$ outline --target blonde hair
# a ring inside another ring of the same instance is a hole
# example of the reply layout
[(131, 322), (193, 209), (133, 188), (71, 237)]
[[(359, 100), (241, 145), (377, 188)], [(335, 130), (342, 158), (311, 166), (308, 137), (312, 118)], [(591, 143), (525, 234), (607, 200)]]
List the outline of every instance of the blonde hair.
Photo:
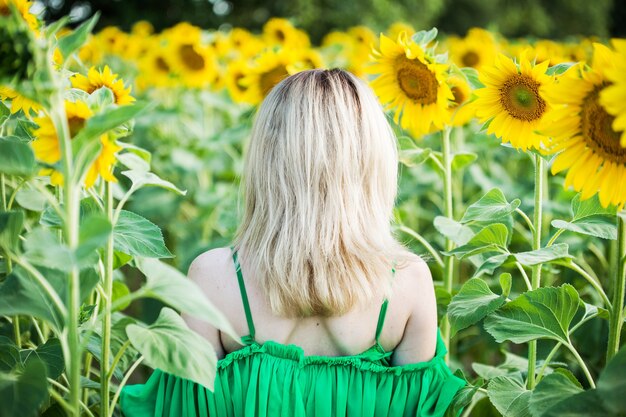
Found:
[(392, 261), (406, 259), (408, 252), (393, 237), (391, 231), (392, 213), (397, 191), (398, 159), (396, 138), (374, 94), (365, 83), (345, 70), (305, 70), (289, 77), (274, 87), (261, 105), (255, 118), (244, 164), (243, 183), (245, 204), (244, 215), (234, 241), (235, 250), (244, 250), (245, 264), (258, 278), (274, 313), (282, 316), (341, 315), (356, 305), (366, 305), (381, 291), (389, 296)]

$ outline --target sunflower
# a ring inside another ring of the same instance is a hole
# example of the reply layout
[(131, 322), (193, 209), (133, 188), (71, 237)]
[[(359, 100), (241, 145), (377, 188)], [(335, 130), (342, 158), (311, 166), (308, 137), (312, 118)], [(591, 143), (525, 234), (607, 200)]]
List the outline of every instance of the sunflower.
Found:
[(461, 67), (471, 67), (479, 70), (483, 67), (492, 65), (498, 53), (498, 46), (494, 37), (491, 33), (483, 29), (477, 28), (471, 28), (464, 38), (452, 37), (448, 39), (447, 44), (452, 62)]
[(382, 33), (380, 39), (380, 50), (374, 50), (375, 63), (369, 68), (370, 73), (381, 74), (370, 83), (386, 109), (395, 111), (394, 121), (417, 136), (441, 129), (450, 122), (450, 115), (448, 109), (448, 100), (455, 100), (451, 90), (446, 83), (445, 73), (449, 66), (435, 62), (433, 58), (427, 55), (421, 46), (408, 39), (403, 32), (396, 43)]
[(600, 102), (605, 107), (607, 112), (615, 117), (612, 126), (614, 131), (621, 131), (621, 146), (626, 148), (626, 39), (613, 39), (612, 43), (616, 51), (614, 63), (614, 67), (605, 69), (606, 78), (613, 84), (607, 86), (600, 94)]
[(23, 18), (27, 23), (30, 29), (37, 35), (39, 35), (39, 30), (40, 25), (39, 21), (35, 15), (30, 12), (30, 10), (33, 4), (31, 1), (25, 0), (0, 0), (0, 16), (9, 16), (10, 12), (9, 4), (13, 4), (17, 10)]
[(98, 70), (94, 67), (91, 67), (88, 72), (87, 76), (80, 74), (74, 74), (70, 79), (73, 87), (83, 90), (90, 94), (100, 88), (105, 87), (109, 88), (113, 92), (115, 99), (115, 103), (119, 105), (129, 104), (135, 101), (135, 98), (130, 95), (131, 87), (125, 88), (123, 80), (119, 79), (117, 74), (113, 74), (108, 65), (105, 65), (104, 70)]
[(170, 52), (172, 69), (180, 78), (183, 85), (194, 88), (202, 88), (208, 85), (210, 81), (215, 78), (216, 66), (216, 57), (214, 52), (210, 46), (201, 43), (200, 32), (199, 28), (189, 25), (178, 24), (167, 38), (169, 42), (166, 49)]
[[(50, 118), (44, 115), (33, 119), (38, 126), (33, 132), (36, 139), (30, 143), (38, 160), (50, 165), (58, 163), (61, 159), (61, 152), (60, 143), (53, 124)], [(107, 135), (102, 135), (100, 139), (102, 146), (98, 155), (86, 174), (85, 185), (89, 189), (94, 183), (99, 175), (107, 181), (118, 182), (112, 174), (112, 169), (116, 160), (115, 153), (121, 149), (114, 141), (110, 141)], [(71, 102), (66, 100), (65, 107), (71, 139), (83, 128), (87, 119), (94, 115), (84, 101)], [(63, 184), (63, 174), (53, 168), (44, 168), (40, 170), (39, 175), (50, 175), (51, 183), (56, 186)]]
[(155, 45), (146, 56), (142, 57), (138, 63), (140, 70), (136, 80), (136, 84), (139, 89), (144, 89), (151, 86), (158, 87), (165, 87), (173, 85), (172, 72), (172, 65), (170, 59), (170, 55), (167, 50), (157, 45)]
[(247, 100), (246, 95), (248, 88), (240, 82), (244, 79), (249, 70), (249, 66), (246, 60), (241, 59), (233, 61), (228, 65), (225, 80), (226, 87), (232, 100), (238, 103), (244, 102)]
[(259, 104), (274, 86), (288, 76), (297, 72), (305, 66), (306, 56), (301, 52), (283, 48), (278, 50), (268, 49), (255, 60), (255, 65), (249, 68), (245, 77), (238, 82), (247, 89), (244, 100), (251, 104)]
[(397, 39), (401, 32), (406, 32), (409, 37), (415, 33), (415, 29), (409, 24), (402, 22), (395, 22), (387, 29), (387, 33), (389, 38), (393, 39)]
[(95, 37), (98, 48), (101, 48), (101, 52), (119, 55), (122, 56), (127, 48), (129, 41), (129, 35), (118, 28), (113, 26), (109, 26), (101, 30)]
[(540, 87), (550, 84), (551, 80), (545, 73), (548, 67), (548, 60), (534, 66), (522, 53), (519, 67), (509, 58), (501, 54), (496, 60), (495, 66), (482, 68), (479, 78), (485, 87), (476, 90), (477, 99), (474, 104), (478, 118), (482, 123), (489, 122), (487, 133), (493, 133), (505, 143), (510, 142), (513, 147), (524, 150), (530, 148), (541, 149), (541, 145), (546, 139), (535, 131), (539, 128), (546, 113), (549, 109), (549, 105), (540, 93)]
[(25, 115), (30, 118), (33, 114), (31, 113), (36, 113), (41, 110), (41, 106), (37, 103), (32, 100), (25, 97), (16, 91), (6, 86), (0, 86), (0, 101), (4, 102), (7, 100), (11, 100), (11, 114), (15, 114), (21, 109)]
[(287, 20), (283, 18), (272, 18), (267, 21), (263, 27), (263, 33), (266, 43), (271, 46), (276, 45), (292, 48), (307, 48), (311, 45), (307, 34), (304, 32), (296, 28)]
[(556, 155), (551, 170), (554, 175), (568, 169), (564, 185), (581, 192), (581, 198), (586, 199), (598, 193), (600, 202), (605, 207), (611, 204), (623, 206), (626, 199), (626, 160), (626, 148), (620, 147), (620, 134), (612, 128), (615, 118), (606, 111), (599, 99), (610, 84), (605, 74), (612, 73), (615, 69), (615, 54), (602, 44), (595, 44), (592, 65), (589, 69), (582, 64), (573, 66), (560, 76), (557, 83), (543, 88), (543, 93), (553, 108), (546, 117), (547, 122), (543, 132), (552, 137), (548, 147), (548, 153)]
[(447, 82), (455, 99), (450, 104), (449, 110), (451, 115), (451, 126), (462, 126), (468, 123), (475, 115), (475, 109), (470, 103), (471, 93), (472, 95), (471, 89), (467, 81), (462, 77), (458, 75), (452, 75), (448, 78)]

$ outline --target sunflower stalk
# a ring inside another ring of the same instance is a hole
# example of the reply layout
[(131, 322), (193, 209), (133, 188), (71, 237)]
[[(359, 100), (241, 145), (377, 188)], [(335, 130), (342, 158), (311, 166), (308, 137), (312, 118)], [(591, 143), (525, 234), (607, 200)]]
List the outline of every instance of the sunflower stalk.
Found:
[[(63, 226), (63, 236), (70, 251), (76, 250), (79, 243), (79, 212), (80, 190), (78, 185), (74, 181), (73, 172), (74, 168), (70, 132), (64, 103), (63, 88), (59, 82), (51, 97), (48, 112), (57, 134), (61, 150), (62, 167), (64, 182), (64, 194), (63, 192), (65, 219)], [(82, 362), (82, 352), (79, 331), (79, 321), (81, 301), (80, 296), (80, 280), (78, 267), (74, 265), (70, 269), (67, 291), (67, 299), (69, 304), (65, 320), (65, 328), (62, 335), (66, 339), (64, 345), (64, 353), (69, 382), (69, 406), (77, 416), (80, 412), (81, 388), (80, 382)], [(49, 68), (50, 74), (54, 74), (53, 68)]]
[[(111, 313), (109, 312), (104, 315), (102, 323), (102, 355), (100, 365), (100, 372), (102, 376), (100, 381), (101, 411), (101, 415), (105, 416), (109, 416), (109, 387), (110, 379), (108, 376), (109, 372), (111, 331)], [(105, 312), (110, 308), (113, 290), (113, 269), (114, 247), (114, 236), (112, 232), (109, 236), (105, 250), (105, 266), (103, 288), (105, 293), (101, 298), (102, 308)], [(107, 217), (112, 223), (113, 219), (113, 190), (110, 182), (105, 181), (105, 208)]]
[(615, 355), (618, 351), (620, 346), (620, 337), (623, 324), (623, 319), (624, 297), (626, 277), (626, 212), (623, 211), (618, 214), (618, 230), (617, 255), (612, 275), (614, 280), (613, 285), (613, 292), (612, 307), (610, 312), (609, 325), (609, 338), (607, 346), (606, 362), (608, 363)]
[[(451, 219), (454, 218), (453, 195), (452, 172), (452, 157), (450, 135), (451, 131), (451, 127), (447, 127), (443, 130), (442, 137), (442, 161), (443, 169), (444, 207), (444, 216)], [(454, 256), (448, 255), (444, 256), (443, 276), (444, 290), (451, 294), (453, 286), (454, 276)], [(444, 316), (441, 326), (442, 337), (449, 352), (451, 352), (450, 343), (450, 323), (446, 315)], [(448, 252), (454, 248), (454, 242), (446, 236), (445, 241), (445, 251)], [(446, 356), (446, 363), (448, 360), (448, 356)]]
[[(543, 213), (542, 208), (542, 202), (544, 195), (544, 160), (538, 155), (534, 155), (535, 169), (534, 209), (533, 224), (534, 228), (533, 233), (532, 250), (541, 250), (542, 220)], [(528, 389), (532, 390), (536, 385), (535, 372), (537, 355), (537, 340), (529, 341), (528, 356), (528, 378), (527, 383)], [(541, 263), (532, 267), (531, 284), (533, 290), (540, 288), (541, 274)]]

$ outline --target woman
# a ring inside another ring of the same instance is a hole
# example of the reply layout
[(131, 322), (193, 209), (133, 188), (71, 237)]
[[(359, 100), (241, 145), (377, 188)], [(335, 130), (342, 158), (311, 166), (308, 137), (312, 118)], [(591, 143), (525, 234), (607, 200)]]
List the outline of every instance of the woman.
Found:
[(245, 346), (204, 322), (185, 316), (187, 323), (214, 345), (219, 360), (214, 392), (162, 372), (153, 384), (125, 393), (122, 405), (127, 417), (154, 415), (217, 416), (442, 416), (465, 381), (452, 375), (442, 359), (446, 351), (437, 329), (436, 303), (431, 275), (425, 262), (395, 241), (390, 226), (397, 187), (397, 146), (395, 137), (376, 98), (366, 84), (344, 70), (307, 70), (284, 79), (271, 91), (258, 110), (246, 156), (244, 173), (245, 213), (231, 248), (212, 249), (194, 259), (188, 274), (233, 324)]

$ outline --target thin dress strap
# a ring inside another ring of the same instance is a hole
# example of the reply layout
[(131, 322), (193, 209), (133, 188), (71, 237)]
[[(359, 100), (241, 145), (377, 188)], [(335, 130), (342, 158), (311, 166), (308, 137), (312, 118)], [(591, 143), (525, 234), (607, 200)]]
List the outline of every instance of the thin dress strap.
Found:
[[(378, 319), (375, 337), (376, 345), (382, 348), (379, 342), (379, 338), (382, 331), (386, 315), (388, 303), (388, 299), (385, 298), (381, 306)], [(396, 268), (396, 263), (394, 260), (392, 268), (392, 280), (395, 276)]]
[(255, 341), (255, 329), (253, 321), (243, 278), (240, 264), (238, 258), (237, 252), (231, 246), (232, 256), (236, 272), (240, 290), (242, 300), (248, 326), (249, 334), (241, 338), (246, 345), (250, 344)]

